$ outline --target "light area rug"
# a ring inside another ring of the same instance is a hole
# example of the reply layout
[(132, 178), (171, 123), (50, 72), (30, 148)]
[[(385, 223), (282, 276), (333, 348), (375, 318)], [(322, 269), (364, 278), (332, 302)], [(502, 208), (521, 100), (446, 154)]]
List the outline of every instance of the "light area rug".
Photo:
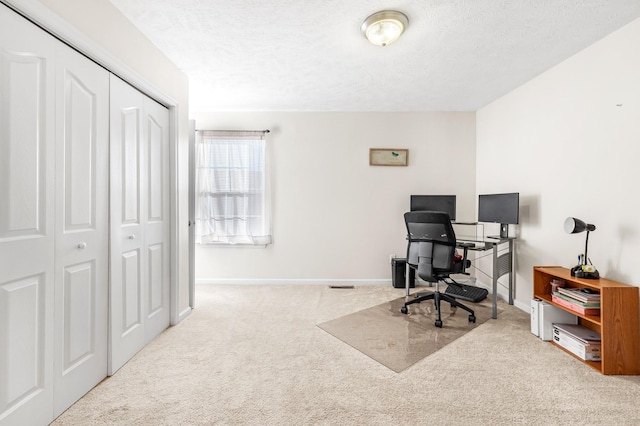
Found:
[(468, 312), (459, 308), (452, 309), (448, 302), (441, 302), (443, 327), (439, 328), (434, 325), (437, 315), (434, 304), (431, 300), (409, 305), (409, 313), (405, 315), (399, 311), (407, 299), (402, 297), (317, 325), (322, 329), (397, 373), (402, 371), (482, 324), (491, 317), (491, 307), (487, 299), (479, 303), (461, 302), (475, 311), (476, 323), (468, 322)]

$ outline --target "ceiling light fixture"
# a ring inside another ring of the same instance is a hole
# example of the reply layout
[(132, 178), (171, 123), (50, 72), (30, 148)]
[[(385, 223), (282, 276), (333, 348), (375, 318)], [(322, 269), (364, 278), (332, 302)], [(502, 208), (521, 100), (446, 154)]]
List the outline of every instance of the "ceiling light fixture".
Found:
[(408, 26), (409, 21), (406, 15), (398, 11), (387, 10), (374, 13), (366, 18), (362, 24), (361, 29), (366, 38), (373, 44), (384, 47), (398, 39)]

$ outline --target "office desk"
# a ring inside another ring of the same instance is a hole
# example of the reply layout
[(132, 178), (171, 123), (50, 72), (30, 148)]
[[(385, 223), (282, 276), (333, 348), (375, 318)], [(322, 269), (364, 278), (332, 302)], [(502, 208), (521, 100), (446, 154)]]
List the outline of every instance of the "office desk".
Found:
[[(498, 279), (509, 272), (508, 293), (508, 304), (513, 305), (515, 282), (515, 260), (514, 249), (515, 237), (508, 237), (506, 238), (488, 238), (478, 241), (476, 247), (469, 248), (469, 251), (483, 251), (492, 250), (493, 254), (492, 258), (493, 262), (492, 271), (492, 318), (497, 319), (497, 289)], [(508, 250), (499, 256), (499, 247), (503, 244), (508, 244)]]
[[(492, 250), (492, 257), (493, 261), (492, 272), (492, 318), (497, 319), (497, 289), (498, 279), (505, 274), (509, 272), (508, 297), (508, 304), (513, 305), (515, 282), (515, 260), (514, 249), (515, 237), (508, 237), (505, 238), (464, 239), (465, 242), (473, 242), (477, 245), (474, 247), (468, 247), (468, 251), (476, 251), (478, 252)], [(406, 294), (408, 297), (410, 293), (409, 272), (408, 274), (409, 266), (407, 263), (406, 284)], [(508, 250), (499, 256), (499, 247), (503, 244), (508, 244)]]

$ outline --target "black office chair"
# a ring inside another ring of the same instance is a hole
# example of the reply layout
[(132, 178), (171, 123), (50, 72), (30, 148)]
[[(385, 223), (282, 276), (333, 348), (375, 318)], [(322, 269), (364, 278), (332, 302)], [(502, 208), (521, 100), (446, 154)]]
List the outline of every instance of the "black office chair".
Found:
[(406, 212), (404, 216), (408, 234), (407, 261), (408, 266), (416, 269), (419, 278), (430, 283), (436, 283), (435, 291), (424, 294), (419, 294), (416, 298), (406, 302), (401, 309), (402, 314), (408, 314), (408, 305), (428, 300), (433, 300), (437, 312), (436, 327), (442, 327), (441, 310), (441, 300), (447, 301), (452, 307), (465, 309), (469, 313), (468, 320), (475, 323), (476, 319), (474, 311), (458, 301), (450, 295), (439, 291), (439, 283), (443, 282), (450, 285), (458, 285), (449, 275), (464, 273), (471, 263), (467, 258), (467, 247), (463, 247), (463, 255), (458, 257), (456, 249), (456, 237), (448, 214), (444, 212), (424, 211)]

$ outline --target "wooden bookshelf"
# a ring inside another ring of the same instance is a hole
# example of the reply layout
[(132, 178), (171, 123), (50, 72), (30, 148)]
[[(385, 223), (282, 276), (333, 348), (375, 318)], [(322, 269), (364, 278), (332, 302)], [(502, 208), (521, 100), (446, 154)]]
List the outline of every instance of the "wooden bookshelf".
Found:
[[(606, 375), (640, 375), (640, 327), (639, 304), (639, 288), (634, 286), (602, 278), (598, 279), (584, 279), (571, 276), (569, 269), (557, 266), (535, 266), (533, 270), (533, 296), (577, 316), (579, 325), (601, 333), (601, 361), (597, 362), (583, 360), (575, 356), (568, 351), (552, 342), (555, 346), (573, 356), (582, 362)], [(551, 281), (555, 278), (565, 281), (565, 287), (582, 288), (589, 288), (600, 293), (601, 297), (601, 306), (600, 315), (583, 315), (552, 302), (551, 295)]]

